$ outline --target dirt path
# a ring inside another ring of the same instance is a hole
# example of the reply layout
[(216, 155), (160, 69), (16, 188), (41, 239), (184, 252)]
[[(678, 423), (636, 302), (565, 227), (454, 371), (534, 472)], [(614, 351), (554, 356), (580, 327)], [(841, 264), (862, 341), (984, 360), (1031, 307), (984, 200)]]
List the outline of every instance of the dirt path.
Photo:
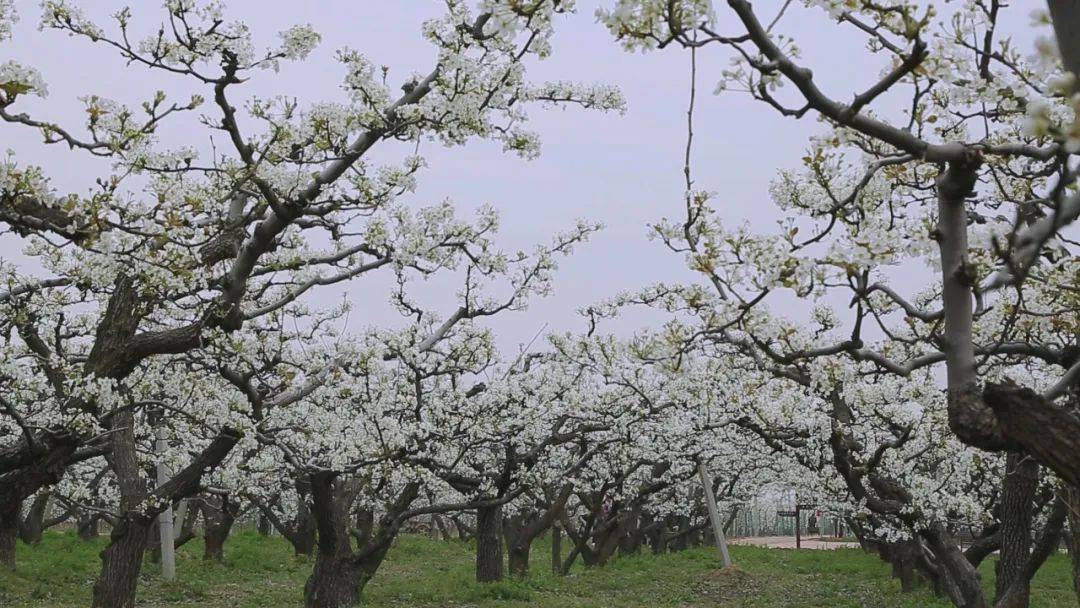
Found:
[[(796, 538), (787, 536), (777, 536), (773, 537), (757, 537), (735, 538), (729, 540), (730, 544), (739, 545), (759, 546), (768, 548), (791, 549), (796, 549)], [(801, 545), (802, 549), (825, 550), (844, 548), (859, 548), (858, 542), (844, 542), (829, 540), (823, 540), (819, 538), (802, 538)]]

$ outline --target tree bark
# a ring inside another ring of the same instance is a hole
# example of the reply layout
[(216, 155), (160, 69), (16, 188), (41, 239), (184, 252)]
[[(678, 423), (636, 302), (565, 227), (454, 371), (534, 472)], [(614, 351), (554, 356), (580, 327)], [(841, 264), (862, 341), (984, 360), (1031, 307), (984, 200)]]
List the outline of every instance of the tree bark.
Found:
[(341, 499), (341, 481), (336, 474), (324, 472), (310, 475), (310, 485), (313, 502), (312, 506), (318, 537), (316, 560), (312, 573), (305, 585), (305, 607), (310, 608), (337, 608), (355, 605), (359, 601), (360, 593), (359, 579), (360, 571), (359, 563), (355, 560), (348, 534), (348, 512)]
[(4, 460), (0, 475), (0, 567), (14, 568), (14, 544), (18, 537), (21, 520), (21, 508), (23, 501), (45, 486), (57, 483), (76, 454), (76, 441), (71, 435), (44, 433), (36, 436), (33, 445), (25, 438), (0, 455), (0, 460)]
[(205, 499), (203, 503), (204, 525), (204, 560), (220, 562), (224, 559), (224, 545), (230, 533), (238, 512), (238, 505), (226, 496), (219, 499)]
[(529, 512), (523, 512), (504, 519), (503, 526), (503, 533), (506, 543), (508, 572), (512, 577), (527, 577), (531, 547), (534, 537), (528, 534), (527, 529), (530, 517)]
[(466, 524), (460, 517), (455, 515), (450, 518), (453, 523), (457, 532), (459, 540), (464, 542), (469, 540), (475, 535), (475, 530)]
[(504, 518), (502, 527), (508, 554), (508, 570), (512, 576), (523, 577), (527, 576), (532, 542), (555, 523), (562, 514), (569, 499), (573, 492), (572, 486), (566, 485), (556, 493), (545, 491), (550, 502), (537, 498), (538, 507), (533, 509), (524, 509), (512, 517)]
[(269, 519), (263, 514), (261, 512), (258, 517), (257, 530), (259, 535), (265, 537), (270, 536), (272, 530), (272, 526)]
[(147, 481), (143, 476), (137, 461), (134, 431), (134, 414), (129, 410), (121, 410), (113, 415), (111, 429), (111, 445), (106, 458), (117, 479), (121, 497), (120, 504), (122, 515), (114, 525), (108, 547), (101, 553), (102, 569), (93, 590), (93, 608), (129, 608), (134, 605), (139, 573), (147, 543), (149, 527), (155, 525), (157, 516), (169, 502), (195, 494), (204, 474), (221, 463), (240, 439), (240, 434), (230, 429), (223, 429), (185, 468), (178, 472), (167, 482), (158, 486), (152, 493), (147, 491)]
[(1065, 67), (1076, 75), (1080, 77), (1080, 0), (1047, 0), (1061, 56)]
[(501, 505), (489, 507), (481, 507), (477, 509), (476, 552), (476, 581), (481, 582), (489, 582), (498, 581), (503, 578), (503, 555), (501, 533), (502, 515)]
[(965, 556), (971, 564), (977, 568), (982, 562), (987, 557), (996, 551), (1000, 550), (1001, 544), (1001, 537), (1000, 524), (994, 523), (981, 531), (980, 535), (974, 541), (964, 552)]
[(116, 477), (121, 496), (120, 505), (122, 516), (112, 530), (109, 545), (101, 552), (102, 568), (93, 588), (93, 608), (133, 608), (135, 601), (135, 594), (139, 576), (153, 521), (153, 517), (140, 512), (139, 505), (148, 496), (146, 482), (142, 477), (137, 460), (134, 430), (135, 418), (131, 410), (122, 410), (114, 414), (110, 428), (112, 432), (111, 447), (106, 458)]
[(388, 506), (377, 527), (367, 538), (365, 543), (355, 553), (350, 546), (348, 528), (349, 509), (356, 495), (339, 486), (334, 473), (320, 473), (311, 476), (312, 509), (318, 531), (318, 552), (312, 574), (305, 584), (304, 599), (306, 608), (343, 608), (357, 604), (363, 590), (382, 563), (388, 550), (406, 518), (408, 508), (418, 495), (420, 484), (415, 482), (407, 483), (394, 502)]
[[(1032, 540), (1031, 528), (1034, 515), (1033, 496), (1039, 483), (1039, 465), (1026, 454), (1011, 451), (1006, 458), (1006, 470), (1002, 486), (1001, 505), (1002, 533), (1000, 557), (996, 565), (996, 600), (998, 608), (1025, 608), (1029, 605), (1030, 581), (1023, 575), (1025, 565), (1029, 557)], [(1010, 598), (1008, 603), (1001, 603), (1007, 592)]]
[(8, 500), (0, 503), (0, 567), (14, 571), (16, 566), (15, 553), (20, 521), (21, 501), (13, 500)]
[(101, 552), (102, 568), (98, 578), (93, 587), (93, 608), (134, 608), (135, 602), (136, 588), (150, 529), (155, 523), (155, 518), (128, 512), (113, 529), (110, 544)]
[(981, 576), (960, 550), (955, 538), (941, 523), (936, 523), (921, 532), (937, 559), (943, 580), (942, 585), (952, 601), (959, 608), (989, 608), (981, 587)]
[(40, 543), (42, 539), (45, 526), (45, 516), (51, 496), (48, 491), (41, 491), (37, 495), (31, 505), (25, 517), (21, 522), (19, 530), (20, 539), (25, 543), (29, 545), (36, 545)]
[(1058, 549), (1062, 531), (1066, 516), (1067, 506), (1065, 500), (1060, 496), (1055, 498), (1045, 525), (1030, 554), (1027, 558), (1015, 583), (1005, 591), (995, 608), (1001, 608), (1026, 607), (1029, 593), (1030, 581), (1048, 557)]
[(96, 539), (100, 533), (100, 517), (91, 514), (87, 516), (77, 518), (77, 531), (79, 538), (85, 541)]

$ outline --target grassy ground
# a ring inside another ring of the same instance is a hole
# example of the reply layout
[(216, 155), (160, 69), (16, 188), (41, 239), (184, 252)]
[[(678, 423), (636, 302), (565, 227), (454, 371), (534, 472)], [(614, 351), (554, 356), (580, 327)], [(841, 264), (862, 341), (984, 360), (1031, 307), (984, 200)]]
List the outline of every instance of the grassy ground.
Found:
[[(902, 595), (884, 563), (858, 550), (800, 551), (734, 547), (732, 553), (739, 570), (719, 573), (714, 550), (700, 549), (670, 555), (623, 558), (602, 569), (576, 569), (568, 578), (549, 575), (549, 548), (542, 543), (533, 550), (533, 573), (528, 580), (482, 585), (473, 582), (471, 546), (460, 542), (445, 543), (414, 536), (401, 538), (366, 591), (364, 605), (378, 607), (598, 607), (689, 608), (722, 606), (729, 607), (929, 608), (949, 605), (925, 592)], [(178, 553), (179, 582), (161, 582), (154, 564), (146, 564), (140, 585), (139, 606), (195, 606), (211, 608), (236, 608), (301, 605), (302, 587), (312, 565), (308, 559), (294, 557), (288, 544), (280, 538), (263, 539), (251, 531), (240, 531), (228, 541), (223, 565), (201, 562), (201, 542), (191, 542)], [(0, 573), (0, 607), (88, 606), (89, 590), (99, 565), (97, 554), (105, 540), (87, 544), (72, 534), (50, 533), (38, 548), (18, 547), (19, 569), (14, 573)], [(1056, 608), (1075, 605), (1066, 555), (1054, 556), (1035, 578), (1033, 607)], [(992, 587), (992, 564), (984, 564), (984, 581)]]

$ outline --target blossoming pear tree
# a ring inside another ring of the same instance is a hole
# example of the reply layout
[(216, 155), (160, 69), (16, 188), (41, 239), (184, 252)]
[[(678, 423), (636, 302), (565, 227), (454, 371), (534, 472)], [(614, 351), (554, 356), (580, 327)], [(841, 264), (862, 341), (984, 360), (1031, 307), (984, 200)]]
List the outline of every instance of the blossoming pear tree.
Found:
[[(445, 207), (412, 214), (396, 201), (411, 189), (424, 160), (411, 155), (380, 167), (368, 160), (369, 151), (385, 142), (431, 140), (451, 146), (486, 137), (527, 158), (537, 153), (537, 137), (523, 129), (529, 104), (574, 104), (595, 109), (622, 109), (622, 100), (612, 88), (528, 82), (524, 67), (529, 61), (548, 55), (554, 23), (574, 6), (564, 1), (448, 3), (446, 15), (423, 24), (422, 34), (439, 52), (425, 72), (398, 79), (400, 93), (366, 56), (348, 49), (337, 54), (344, 73), (345, 101), (300, 105), (285, 95), (250, 99), (241, 111), (237, 106), (245, 83), (288, 61), (303, 61), (320, 40), (314, 29), (302, 25), (282, 32), (275, 47), (259, 49), (247, 25), (229, 15), (222, 3), (168, 0), (156, 17), (121, 9), (106, 23), (93, 20), (73, 2), (58, 0), (41, 4), (41, 28), (111, 49), (124, 64), (187, 83), (192, 95), (178, 101), (150, 91), (141, 107), (128, 107), (99, 93), (86, 95), (83, 125), (61, 125), (35, 109), (34, 98), (49, 94), (43, 78), (33, 67), (6, 61), (0, 68), (0, 117), (9, 129), (105, 162), (101, 175), (85, 194), (59, 191), (49, 180), (61, 167), (28, 165), (11, 154), (0, 165), (0, 224), (20, 239), (38, 269), (6, 268), (2, 305), (24, 309), (7, 317), (17, 383), (49, 390), (55, 413), (39, 424), (21, 424), (29, 400), (5, 409), (4, 417), (24, 432), (6, 436), (0, 465), (5, 513), (80, 460), (105, 454), (120, 488), (123, 503), (94, 593), (95, 606), (131, 606), (146, 536), (142, 533), (165, 506), (198, 490), (204, 474), (223, 462), (236, 445), (256, 442), (251, 405), (216, 390), (221, 378), (192, 378), (191, 383), (231, 415), (210, 418), (223, 424), (168, 482), (150, 490), (139, 470), (139, 450), (150, 407), (132, 396), (155, 387), (166, 393), (149, 399), (168, 418), (177, 410), (175, 385), (144, 385), (190, 355), (228, 342), (230, 334), (307, 296), (316, 288), (341, 284), (385, 266), (440, 268), (440, 257), (465, 255), (451, 234), (432, 251), (428, 230), (453, 229)], [(430, 334), (428, 348), (440, 341), (454, 324), (487, 312), (463, 307)], [(165, 123), (184, 126), (193, 137), (179, 146), (157, 137)], [(0, 36), (9, 36), (15, 14), (11, 2), (0, 3)], [(498, 271), (499, 260), (484, 260), (484, 267)], [(209, 146), (211, 135), (227, 147)]]

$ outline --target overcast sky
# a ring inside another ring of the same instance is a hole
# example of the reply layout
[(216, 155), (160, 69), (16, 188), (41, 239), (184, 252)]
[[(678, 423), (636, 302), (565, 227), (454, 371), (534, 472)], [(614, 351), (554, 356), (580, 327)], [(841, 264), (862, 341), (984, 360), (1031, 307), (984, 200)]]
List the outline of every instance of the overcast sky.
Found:
[[(420, 150), (431, 166), (420, 174), (414, 204), (432, 204), (449, 197), (465, 212), (484, 202), (499, 207), (504, 222), (499, 242), (512, 250), (545, 241), (579, 217), (603, 221), (606, 229), (562, 263), (553, 297), (534, 302), (528, 311), (494, 321), (502, 347), (512, 350), (530, 339), (545, 322), (556, 331), (584, 327), (575, 310), (593, 302), (658, 281), (678, 281), (690, 277), (682, 259), (647, 238), (647, 223), (681, 214), (682, 167), (689, 74), (689, 53), (675, 49), (641, 55), (622, 51), (593, 15), (605, 1), (581, 0), (578, 12), (558, 20), (552, 58), (529, 64), (530, 79), (609, 83), (620, 87), (629, 105), (625, 116), (573, 110), (533, 110), (533, 128), (543, 136), (543, 154), (530, 162), (502, 153), (499, 146), (480, 141), (449, 150), (427, 143)], [(333, 60), (334, 51), (346, 45), (363, 51), (374, 63), (391, 66), (391, 78), (431, 70), (435, 51), (420, 35), (421, 22), (443, 11), (439, 0), (330, 0), (279, 2), (231, 0), (228, 13), (248, 22), (258, 41), (273, 45), (277, 32), (297, 23), (310, 23), (324, 35), (322, 45), (305, 64), (284, 64), (280, 73), (264, 72), (241, 89), (248, 95), (288, 94), (307, 101), (342, 99), (340, 66)], [(720, 216), (730, 223), (748, 221), (764, 229), (777, 219), (766, 188), (779, 168), (796, 166), (806, 147), (807, 136), (822, 128), (811, 116), (800, 121), (789, 120), (739, 94), (710, 95), (729, 56), (725, 50), (709, 48), (699, 54), (699, 91), (694, 162), (697, 186), (716, 191)], [(99, 94), (135, 104), (161, 89), (187, 97), (195, 84), (125, 64), (105, 48), (53, 32), (39, 32), (37, 1), (15, 0), (22, 17), (12, 40), (0, 45), (0, 61), (13, 59), (39, 67), (50, 87), (49, 98), (26, 106), (42, 119), (81, 121), (80, 95)], [(864, 50), (863, 38), (824, 19), (822, 12), (791, 9), (780, 30), (796, 37), (822, 88), (845, 100), (877, 77), (881, 64)], [(23, 162), (43, 164), (60, 190), (86, 192), (101, 167), (55, 146), (44, 151), (35, 134), (7, 127), (2, 147), (16, 150)], [(384, 291), (389, 281), (365, 279), (350, 291), (356, 305), (350, 322), (357, 327), (391, 320)], [(91, 15), (105, 15), (130, 4), (141, 27), (156, 28), (163, 14), (155, 0), (82, 2)], [(161, 132), (166, 143), (206, 145), (206, 133), (176, 127)], [(17, 245), (11, 239), (0, 241), (0, 257), (17, 258)], [(782, 1), (758, 0), (754, 7), (769, 18)], [(429, 296), (449, 313), (455, 305), (452, 293)], [(621, 330), (629, 332), (645, 318), (628, 320)]]

